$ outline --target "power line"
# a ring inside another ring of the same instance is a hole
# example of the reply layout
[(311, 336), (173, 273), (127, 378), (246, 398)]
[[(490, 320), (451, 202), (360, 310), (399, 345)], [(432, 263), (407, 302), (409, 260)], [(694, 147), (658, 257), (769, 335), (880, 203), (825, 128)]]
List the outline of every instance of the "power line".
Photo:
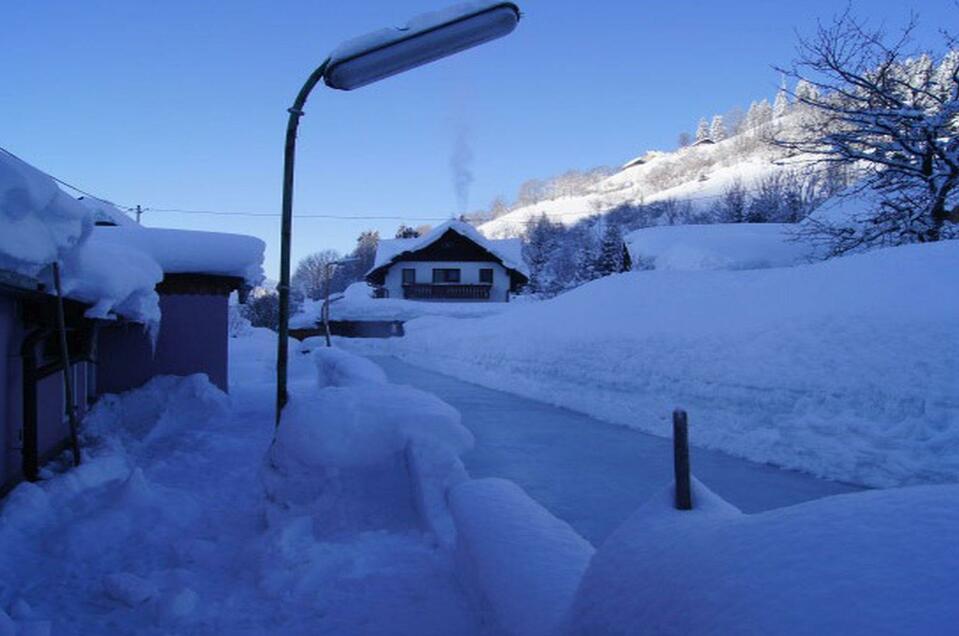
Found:
[[(276, 218), (282, 215), (278, 212), (221, 210), (209, 210), (174, 208), (144, 207), (118, 204), (111, 200), (91, 193), (44, 171), (34, 168), (63, 186), (84, 196), (107, 203), (127, 212), (136, 211), (138, 219), (143, 212), (154, 212), (200, 215)], [(354, 216), (339, 214), (305, 213), (295, 213), (295, 219), (361, 220), (372, 221), (376, 220), (409, 222), (416, 221), (445, 221), (451, 217), (421, 217), (394, 215), (358, 215)], [(566, 217), (579, 217), (584, 219), (599, 213), (579, 212), (559, 212), (545, 215), (549, 218)], [(716, 199), (722, 197), (722, 194), (716, 194), (682, 198), (677, 200), (687, 202)], [(528, 218), (521, 220), (507, 220), (508, 223), (528, 225), (538, 222), (538, 218)], [(33, 166), (1, 145), (0, 151), (27, 165)], [(652, 202), (650, 205), (670, 199)], [(633, 205), (643, 205), (643, 203), (633, 203)], [(531, 215), (537, 217), (539, 213)]]
[[(295, 218), (299, 219), (306, 218), (334, 219), (343, 220), (388, 220), (411, 221), (437, 221), (446, 220), (450, 217), (418, 217), (394, 215), (356, 215), (356, 216), (336, 214), (302, 213), (294, 213)], [(267, 217), (281, 217), (281, 212), (216, 210), (203, 210), (172, 208), (162, 208), (146, 207), (143, 211), (203, 215), (226, 216)]]
[(126, 206), (115, 203), (110, 200), (93, 194), (69, 183), (55, 176), (35, 167), (7, 149), (0, 146), (0, 151), (42, 173), (53, 180), (57, 183), (84, 196), (101, 201), (122, 209), (131, 210), (133, 206)]

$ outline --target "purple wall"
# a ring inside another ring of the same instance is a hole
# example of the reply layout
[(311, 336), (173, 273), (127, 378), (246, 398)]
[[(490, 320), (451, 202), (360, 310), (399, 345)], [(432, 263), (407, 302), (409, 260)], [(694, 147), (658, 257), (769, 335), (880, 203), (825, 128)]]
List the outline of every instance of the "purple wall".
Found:
[[(23, 425), (22, 392), (22, 360), (20, 352), (23, 339), (28, 331), (21, 322), (17, 302), (14, 298), (0, 293), (0, 489), (22, 479), (22, 453), (21, 430)], [(65, 415), (62, 373), (56, 373), (40, 381), (37, 387), (37, 407), (38, 449), (41, 460), (47, 458), (66, 442), (69, 436), (69, 424)], [(75, 400), (80, 418), (87, 412), (88, 377), (92, 376), (91, 364), (83, 362), (72, 366)]]
[(224, 295), (202, 294), (160, 294), (162, 318), (155, 351), (145, 330), (138, 325), (117, 325), (102, 329), (99, 340), (99, 363), (96, 380), (98, 393), (117, 393), (140, 386), (157, 374), (183, 375), (206, 373), (212, 382), (224, 391), (228, 391), (228, 297)]
[(0, 294), (0, 417), (3, 425), (0, 429), (0, 486), (8, 483), (19, 476), (21, 471), (21, 457), (19, 448), (20, 412), (20, 393), (19, 372), (20, 368), (19, 345), (22, 332), (17, 318), (15, 301), (11, 298)]

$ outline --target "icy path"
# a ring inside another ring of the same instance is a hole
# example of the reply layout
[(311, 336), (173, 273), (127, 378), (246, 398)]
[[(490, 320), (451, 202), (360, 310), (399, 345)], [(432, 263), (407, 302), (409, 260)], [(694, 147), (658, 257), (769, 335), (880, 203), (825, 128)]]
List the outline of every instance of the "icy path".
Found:
[[(463, 422), (476, 436), (476, 448), (463, 458), (473, 477), (499, 476), (513, 480), (556, 515), (568, 522), (596, 546), (641, 503), (670, 483), (672, 476), (672, 448), (669, 440), (600, 421), (572, 411), (476, 385), (410, 365), (394, 357), (372, 357), (385, 370), (392, 382), (409, 384), (435, 394), (462, 412)], [(747, 513), (782, 507), (817, 498), (852, 491), (857, 487), (818, 479), (808, 475), (742, 460), (716, 451), (693, 448), (691, 460), (694, 473), (715, 492)], [(691, 422), (691, 438), (695, 441), (695, 422)]]

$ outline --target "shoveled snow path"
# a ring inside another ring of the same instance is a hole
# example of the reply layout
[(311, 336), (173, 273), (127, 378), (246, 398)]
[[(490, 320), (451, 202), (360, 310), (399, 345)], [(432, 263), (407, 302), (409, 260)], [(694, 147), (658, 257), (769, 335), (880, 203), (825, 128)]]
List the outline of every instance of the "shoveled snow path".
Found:
[[(414, 366), (393, 357), (374, 357), (392, 382), (412, 385), (433, 393), (462, 412), (463, 424), (474, 433), (477, 447), (463, 458), (472, 477), (504, 477), (516, 482), (554, 514), (566, 521), (597, 546), (632, 512), (672, 480), (672, 441), (594, 419), (587, 415), (480, 386)], [(801, 473), (751, 462), (719, 452), (693, 447), (691, 455), (692, 471), (712, 490), (747, 513), (786, 506), (826, 496), (858, 490), (855, 486), (832, 482)], [(690, 438), (695, 444), (696, 422), (690, 421)]]

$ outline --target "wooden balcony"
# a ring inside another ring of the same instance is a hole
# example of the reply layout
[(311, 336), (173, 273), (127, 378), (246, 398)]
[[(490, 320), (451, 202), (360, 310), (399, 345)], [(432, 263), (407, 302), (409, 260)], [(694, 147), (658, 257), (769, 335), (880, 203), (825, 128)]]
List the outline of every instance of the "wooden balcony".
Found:
[(485, 284), (423, 284), (416, 283), (403, 285), (404, 299), (423, 300), (455, 300), (460, 301), (489, 300), (491, 285)]

